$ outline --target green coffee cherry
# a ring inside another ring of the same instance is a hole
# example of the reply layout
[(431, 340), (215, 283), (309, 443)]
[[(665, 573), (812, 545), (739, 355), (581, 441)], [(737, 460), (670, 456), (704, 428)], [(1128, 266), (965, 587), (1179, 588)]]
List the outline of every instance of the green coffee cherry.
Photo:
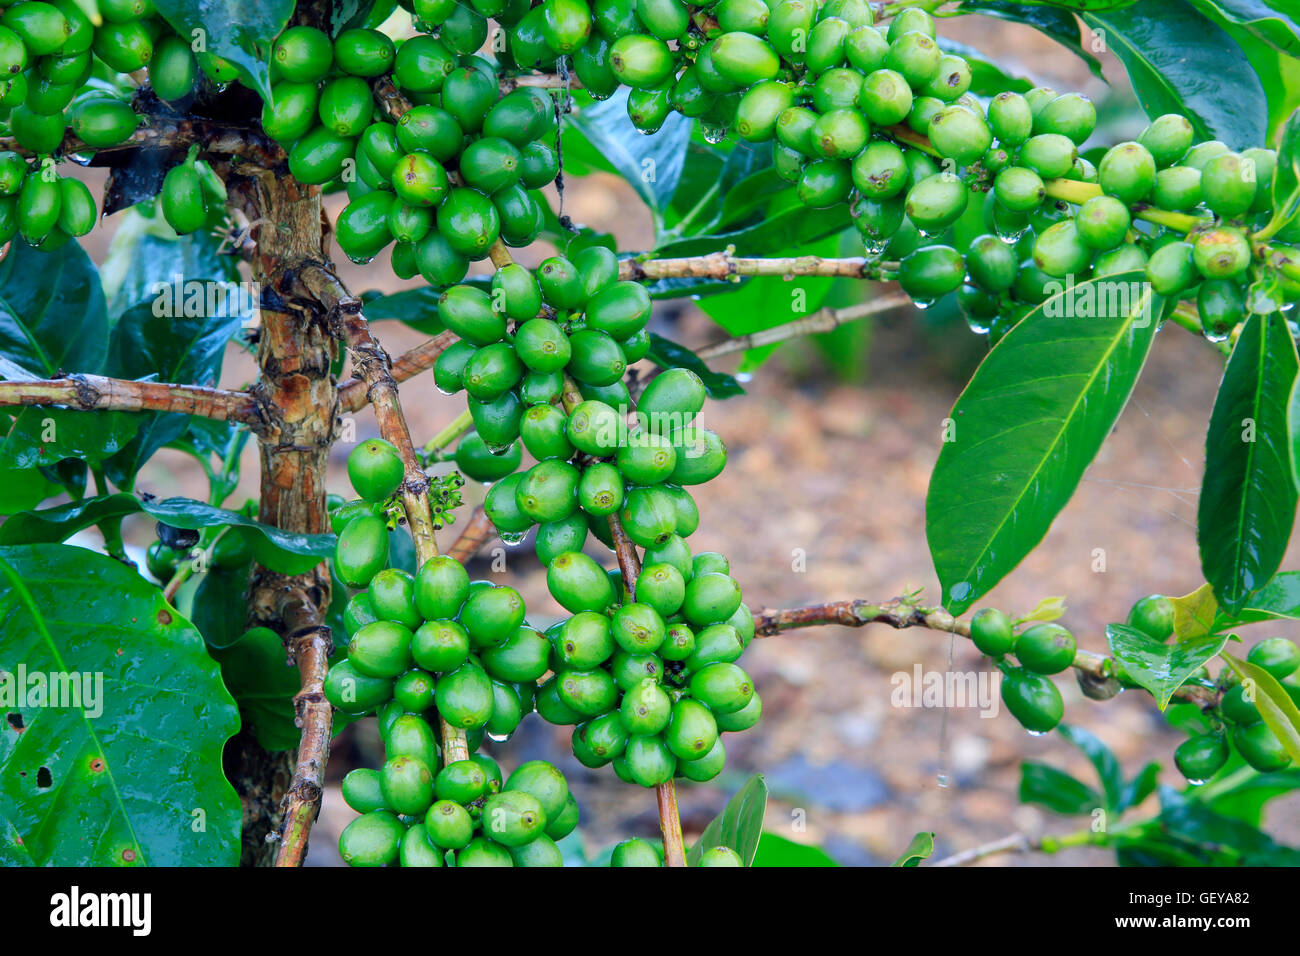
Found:
[(1161, 208), (1173, 211), (1187, 211), (1195, 208), (1202, 200), (1202, 172), (1192, 167), (1184, 166), (1173, 166), (1158, 171), (1152, 194), (1152, 201)]
[(1151, 153), (1139, 143), (1128, 142), (1117, 145), (1106, 152), (1098, 166), (1099, 183), (1103, 191), (1115, 197), (1125, 204), (1131, 204), (1147, 198), (1155, 186), (1156, 164)]
[(1046, 195), (1045, 185), (1039, 174), (1032, 169), (1020, 166), (1010, 166), (998, 173), (994, 182), (994, 193), (998, 200), (1005, 208), (1017, 212), (1028, 212), (1038, 208), (1042, 203)]
[(370, 712), (392, 697), (393, 681), (387, 678), (374, 678), (363, 674), (348, 660), (330, 666), (324, 684), (324, 692), (331, 705), (344, 713), (359, 714)]
[(748, 704), (754, 693), (753, 685), (746, 673), (734, 663), (718, 662), (709, 664), (693, 674), (689, 683), (691, 696), (708, 706), (716, 714), (731, 714), (741, 710)]
[(354, 587), (364, 587), (386, 565), (388, 556), (388, 528), (383, 520), (372, 515), (360, 515), (339, 533), (334, 564), (341, 579), (347, 584)]
[[(749, 702), (740, 710), (727, 714), (714, 714), (719, 731), (732, 732), (738, 732), (750, 729), (760, 721), (762, 716), (762, 704), (760, 696), (755, 691)], [(716, 769), (721, 770), (721, 761)], [(700, 758), (705, 761), (710, 758)], [(700, 779), (692, 776), (691, 779)], [(720, 759), (725, 759), (725, 754)]]
[(1192, 145), (1194, 137), (1194, 131), (1190, 122), (1180, 114), (1165, 114), (1154, 120), (1139, 137), (1138, 142), (1149, 151), (1158, 166), (1162, 168), (1171, 166), (1184, 156)]
[(524, 626), (517, 629), (514, 634), (501, 643), (483, 650), (480, 655), (483, 666), (495, 677), (501, 680), (522, 683), (535, 682), (547, 671), (550, 645), (546, 638), (534, 629)]
[(376, 810), (365, 814), (352, 821), (342, 832), (339, 839), (339, 852), (345, 863), (351, 866), (375, 867), (388, 865), (397, 861), (400, 847), (406, 828), (394, 814), (386, 810)]
[(395, 678), (410, 666), (412, 633), (408, 627), (393, 621), (381, 620), (361, 627), (349, 642), (349, 659), (360, 672), (368, 676), (380, 678)]
[(636, 583), (636, 592), (637, 602), (650, 607), (662, 617), (667, 617), (677, 613), (685, 599), (686, 583), (680, 571), (670, 564), (661, 563), (645, 566)]
[(422, 624), (415, 630), (412, 640), (412, 655), (416, 664), (430, 672), (445, 673), (456, 669), (467, 661), (470, 649), (470, 641), (467, 633), (461, 625), (453, 621), (430, 620)]
[(541, 835), (547, 825), (546, 815), (539, 800), (530, 793), (516, 790), (507, 790), (488, 796), (483, 806), (482, 823), (484, 833), (494, 841), (506, 847), (520, 847)]
[(1221, 769), (1228, 759), (1229, 751), (1226, 739), (1221, 734), (1205, 734), (1189, 738), (1177, 747), (1174, 753), (1175, 764), (1192, 785), (1202, 784), (1211, 778)]
[(1146, 267), (1147, 279), (1157, 293), (1166, 296), (1176, 295), (1188, 288), (1196, 281), (1197, 270), (1193, 258), (1193, 249), (1190, 243), (1178, 241), (1162, 246), (1151, 255)]
[(610, 866), (615, 867), (662, 867), (663, 863), (659, 854), (648, 841), (638, 838), (632, 838), (616, 845), (613, 849)]
[(887, 126), (901, 122), (906, 118), (912, 107), (912, 91), (905, 78), (893, 69), (876, 69), (863, 80), (857, 100), (858, 105), (871, 123), (876, 126)]
[(1011, 714), (1031, 733), (1040, 734), (1048, 732), (1059, 723), (1063, 715), (1063, 703), (1059, 691), (1048, 677), (1018, 668), (1006, 672), (1001, 684), (1001, 697)]
[[(1068, 137), (1053, 133), (1046, 133), (1033, 136), (1024, 143), (1019, 153), (1019, 164), (1035, 172), (1043, 179), (1057, 178), (1067, 176), (1072, 171), (1077, 158), (1077, 147)], [(1127, 155), (1122, 152), (1117, 156)]]
[(440, 771), (435, 779), (435, 794), (438, 800), (452, 802), (462, 805), (469, 804), (491, 792), (492, 784), (483, 766), (476, 759), (466, 759), (449, 763)]
[(361, 443), (350, 453), (347, 466), (350, 482), (361, 498), (371, 502), (384, 502), (400, 487), (404, 477), (404, 466), (395, 446), (383, 439), (370, 439)]
[(503, 792), (515, 791), (529, 794), (538, 800), (548, 820), (557, 818), (565, 809), (569, 798), (569, 787), (562, 773), (550, 763), (540, 760), (532, 760), (522, 764), (509, 776), (504, 785)]
[(1031, 626), (1019, 635), (1015, 643), (1014, 652), (1024, 669), (1039, 674), (1056, 674), (1072, 665), (1077, 648), (1075, 638), (1068, 630), (1054, 623), (1040, 623)]
[(472, 663), (467, 663), (454, 671), (443, 675), (439, 680), (435, 691), (435, 695), (440, 715), (449, 725), (466, 729), (484, 726), (491, 717), (493, 704), (492, 682), (483, 669)]
[(1252, 256), (1249, 242), (1240, 230), (1223, 227), (1201, 233), (1195, 239), (1193, 246), (1193, 259), (1198, 272), (1207, 278), (1230, 278), (1241, 275), (1249, 268)]
[(642, 34), (632, 33), (616, 39), (610, 48), (609, 63), (614, 76), (622, 83), (634, 89), (652, 89), (660, 86), (671, 76), (673, 65), (673, 56), (663, 40)]
[(957, 220), (965, 210), (969, 195), (966, 185), (959, 177), (949, 173), (940, 173), (926, 178), (908, 191), (905, 205), (906, 215), (920, 229), (934, 234)]
[(967, 165), (981, 158), (992, 144), (992, 133), (983, 118), (974, 115), (960, 106), (950, 106), (936, 113), (929, 123), (928, 132), (932, 145), (944, 156), (953, 159), (961, 165)]
[(792, 106), (795, 92), (790, 85), (774, 80), (767, 80), (755, 84), (749, 88), (739, 101), (737, 111), (736, 129), (741, 138), (751, 142), (763, 142), (772, 138), (780, 115)]
[(433, 777), (428, 767), (421, 761), (411, 756), (397, 756), (386, 761), (381, 771), (381, 783), (383, 795), (387, 807), (400, 814), (413, 816), (424, 813), (433, 801)]
[(743, 867), (744, 863), (736, 851), (726, 846), (715, 846), (703, 852), (697, 865), (703, 867)]
[(381, 620), (396, 622), (411, 630), (423, 621), (414, 604), (415, 578), (404, 570), (389, 568), (380, 571), (371, 580), (368, 592), (372, 608)]
[(932, 245), (920, 248), (904, 257), (900, 265), (899, 282), (904, 291), (919, 301), (930, 302), (959, 288), (964, 280), (965, 265), (960, 253), (948, 246)]
[(1291, 762), (1291, 758), (1281, 743), (1265, 723), (1260, 722), (1253, 725), (1235, 728), (1232, 737), (1233, 745), (1250, 766), (1261, 773), (1273, 772), (1283, 769)]
[[(458, 446), (455, 456), (456, 467), (465, 477), (475, 481), (490, 482), (503, 478), (517, 470), (522, 460), (522, 453), (518, 443), (513, 443), (499, 453), (494, 453), (487, 445), (480, 436), (475, 433), (465, 437)], [(467, 351), (473, 352), (475, 348), (471, 345)]]
[(435, 680), (432, 675), (426, 671), (414, 667), (399, 677), (394, 685), (394, 699), (407, 711), (413, 713), (423, 713), (433, 707)]
[(986, 234), (973, 239), (966, 255), (966, 266), (973, 281), (982, 288), (990, 292), (1000, 292), (1011, 287), (1014, 282), (1018, 265), (1015, 255), (1011, 248), (995, 236)]
[(362, 815), (375, 810), (386, 809), (382, 788), (382, 776), (380, 771), (369, 768), (358, 768), (349, 772), (344, 778), (341, 785), (341, 793), (348, 806)]
[(1197, 309), (1204, 331), (1210, 336), (1225, 336), (1240, 322), (1246, 318), (1246, 301), (1239, 284), (1231, 280), (1221, 279), (1205, 280), (1200, 284), (1197, 294)]
[(621, 758), (632, 781), (644, 787), (653, 787), (667, 782), (673, 778), (677, 764), (677, 759), (668, 748), (661, 736), (631, 736), (628, 741), (625, 752)]
[(1269, 672), (1273, 677), (1280, 680), (1290, 675), (1300, 668), (1300, 650), (1294, 642), (1286, 638), (1276, 637), (1261, 641), (1251, 648), (1246, 660)]
[(1166, 596), (1155, 594), (1143, 598), (1134, 604), (1128, 615), (1127, 623), (1156, 641), (1165, 641), (1174, 633), (1175, 611), (1172, 603)]
[(602, 612), (617, 599), (613, 588), (603, 569), (590, 557), (580, 552), (570, 552), (557, 556), (548, 567), (547, 576), (548, 590), (564, 608), (572, 613), (586, 610)]
[(1077, 145), (1081, 145), (1092, 133), (1096, 125), (1097, 117), (1095, 106), (1085, 97), (1075, 92), (1056, 97), (1047, 103), (1033, 115), (1033, 133), (1053, 133), (1066, 136)]
[(1054, 224), (1038, 235), (1035, 242), (1033, 256), (1035, 264), (1047, 275), (1058, 277), (1079, 274), (1086, 270), (1093, 257), (1093, 250), (1082, 238), (1074, 220), (1064, 220)]
[(504, 846), (486, 837), (476, 837), (464, 848), (456, 853), (456, 867), (513, 867), (514, 863), (509, 850)]
[(1239, 216), (1249, 210), (1255, 201), (1257, 185), (1257, 172), (1254, 161), (1233, 153), (1226, 153), (1209, 160), (1202, 169), (1201, 185), (1204, 202), (1209, 209), (1218, 216), (1228, 218)]
[(994, 608), (983, 608), (972, 617), (970, 628), (972, 641), (981, 652), (995, 658), (1001, 657), (1011, 651), (1015, 643), (1015, 638), (1010, 621), (1003, 612)]
[(1259, 722), (1262, 718), (1258, 708), (1253, 698), (1255, 690), (1253, 682), (1250, 686), (1250, 696), (1247, 696), (1247, 684), (1237, 684), (1225, 691), (1220, 702), (1220, 711), (1227, 720), (1239, 725), (1246, 726)]

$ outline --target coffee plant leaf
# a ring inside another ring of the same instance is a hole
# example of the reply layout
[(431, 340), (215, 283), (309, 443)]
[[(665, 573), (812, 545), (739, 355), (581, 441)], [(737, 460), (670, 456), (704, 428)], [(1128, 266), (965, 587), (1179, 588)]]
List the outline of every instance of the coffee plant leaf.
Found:
[(100, 373), (107, 353), (109, 331), (105, 301), (96, 267), (75, 240), (50, 253), (35, 250), (16, 237), (0, 265), (0, 355), (43, 378), (56, 378), (62, 373)]
[(687, 865), (696, 866), (704, 852), (718, 846), (728, 847), (738, 853), (744, 866), (751, 866), (758, 848), (768, 796), (767, 786), (762, 774), (755, 774), (734, 795), (720, 814), (709, 823), (699, 839), (687, 852)]
[(695, 372), (701, 379), (709, 396), (715, 399), (727, 398), (744, 394), (744, 389), (733, 376), (711, 370), (704, 361), (688, 348), (655, 333), (650, 333), (651, 347), (646, 357), (657, 366), (664, 369), (683, 367)]
[(284, 647), (279, 635), (267, 628), (252, 628), (229, 646), (211, 651), (220, 666), (223, 683), (238, 703), (242, 724), (253, 733), (262, 748), (269, 751), (282, 751), (298, 747), (302, 731), (295, 726), (295, 713), (292, 699), (301, 686), (298, 671), (289, 664)]
[(5, 435), (0, 438), (0, 468), (25, 469), (54, 465), (63, 460), (75, 459), (95, 465), (118, 453), (128, 446), (148, 416), (135, 413), (112, 411), (98, 411), (88, 412), (39, 406), (31, 406), (20, 411)]
[(756, 867), (836, 867), (840, 865), (821, 848), (805, 844), (800, 844), (765, 830), (761, 835), (756, 854), (751, 866)]
[(1144, 766), (1142, 770), (1127, 782), (1122, 789), (1119, 807), (1120, 812), (1137, 805), (1141, 803), (1154, 792), (1158, 784), (1158, 779), (1162, 768), (1159, 763), (1151, 762)]
[[(1187, 4), (1164, 5), (1159, 16), (1151, 16), (1137, 7), (1101, 12), (1082, 12), (1083, 22), (1099, 35), (1125, 66), (1137, 97), (1147, 114), (1153, 117), (1172, 112), (1185, 113), (1200, 139), (1218, 138), (1237, 150), (1265, 142), (1267, 103), (1262, 84), (1240, 47), (1218, 26)], [(1206, 76), (1214, 76), (1213, 84), (1205, 83)]]
[(1193, 5), (1207, 15), (1225, 20), (1240, 27), (1244, 32), (1293, 57), (1300, 57), (1300, 19), (1295, 14), (1295, 8), (1285, 1), (1269, 0), (1192, 0)]
[(1288, 419), (1290, 397), (1300, 368), (1294, 344), (1283, 316), (1252, 315), (1246, 322), (1229, 359), (1211, 415), (1206, 441), (1206, 468), (1198, 504), (1197, 534), (1203, 573), (1228, 614), (1242, 609), (1251, 593), (1263, 586), (1280, 566), (1290, 535), (1297, 503), (1297, 490), (1292, 470), (1290, 430)]
[(565, 140), (580, 137), (632, 186), (659, 223), (680, 181), (685, 164), (686, 150), (694, 123), (679, 113), (672, 111), (656, 135), (647, 136), (634, 127), (627, 115), (628, 90), (624, 87), (606, 100), (584, 104), (569, 117), (565, 125)]
[[(204, 306), (196, 306), (196, 315), (185, 309), (179, 315), (149, 302), (143, 302), (124, 313), (113, 328), (107, 365), (110, 375), (126, 379), (153, 379), (184, 384), (212, 385), (218, 380), (227, 343), (240, 328), (245, 317), (241, 308), (231, 312), (219, 305), (214, 313), (209, 314)], [(188, 427), (189, 417), (179, 413), (150, 412), (141, 416), (139, 431), (129, 445), (107, 462), (105, 471), (117, 486), (129, 486), (131, 479), (158, 450), (184, 434)], [(194, 283), (200, 290), (215, 285), (208, 281)]]
[(140, 510), (139, 500), (130, 494), (119, 493), (110, 495), (88, 498), (40, 510), (30, 510), (11, 514), (0, 527), (0, 545), (9, 545), (63, 542), (82, 530), (104, 521), (136, 513)]
[(1227, 635), (1213, 634), (1199, 638), (1168, 644), (1155, 641), (1143, 632), (1125, 624), (1109, 624), (1106, 629), (1108, 642), (1115, 661), (1132, 681), (1147, 690), (1154, 697), (1159, 708), (1163, 711), (1177, 689), (1183, 685), (1196, 670), (1219, 653), (1228, 639)]
[(961, 13), (973, 13), (1007, 21), (1025, 24), (1039, 31), (1078, 56), (1098, 79), (1103, 79), (1101, 63), (1096, 56), (1081, 44), (1078, 21), (1071, 11), (1057, 7), (1008, 2), (1004, 0), (966, 0), (957, 10)]
[(1084, 728), (1070, 725), (1061, 725), (1058, 730), (1062, 736), (1080, 750), (1092, 764), (1097, 772), (1105, 799), (1104, 808), (1111, 813), (1117, 813), (1122, 809), (1123, 775), (1119, 762), (1111, 750), (1096, 736)]
[(1257, 827), (1262, 824), (1264, 807), (1274, 798), (1300, 790), (1300, 770), (1287, 770), (1278, 772), (1254, 774), (1243, 779), (1230, 789), (1214, 796), (1209, 803), (1210, 807), (1219, 814), (1237, 819)]
[[(238, 797), (222, 772), (222, 748), (240, 726), (236, 709), (197, 630), (164, 601), (160, 592), (128, 567), (106, 556), (60, 544), (0, 548), (0, 618), (6, 622), (0, 663), (16, 696), (21, 675), (27, 699), (0, 702), (8, 718), (0, 739), (0, 860), (23, 865), (235, 865), (239, 857), (241, 811)], [(60, 674), (74, 675), (90, 691), (76, 707), (39, 706), (31, 697), (35, 676), (47, 676), (46, 704), (75, 702), (51, 695), (56, 686), (67, 690)]]
[(1174, 610), (1174, 633), (1179, 640), (1197, 639), (1218, 630), (1215, 625), (1218, 609), (1211, 584), (1205, 584), (1185, 596), (1169, 598)]
[(156, 519), (174, 527), (193, 529), (232, 526), (238, 529), (254, 552), (255, 559), (261, 564), (283, 574), (302, 574), (334, 553), (336, 536), (332, 534), (309, 534), (290, 532), (262, 523), (231, 510), (216, 507), (193, 499), (174, 497), (166, 499), (141, 502), (141, 509)]
[(1022, 762), (1019, 798), (1021, 803), (1041, 805), (1057, 813), (1065, 815), (1078, 815), (1090, 813), (1103, 805), (1102, 797), (1091, 787), (1067, 773), (1048, 765), (1034, 762)]
[[(927, 537), (947, 609), (959, 615), (1009, 573), (1044, 537), (1124, 408), (1151, 347), (1162, 302), (1136, 271), (1070, 285), (1041, 304), (1009, 332), (986, 357), (953, 408), (942, 449), (932, 474), (926, 504)], [(1118, 295), (1115, 290), (1133, 290), (1132, 295)]]
[(1300, 619), (1300, 571), (1284, 571), (1278, 573), (1264, 586), (1249, 597), (1246, 607), (1234, 615), (1219, 614), (1216, 618), (1215, 629), (1221, 630), (1239, 623), (1255, 623), (1268, 620), (1283, 619)]
[(892, 863), (890, 867), (903, 868), (917, 868), (921, 862), (931, 856), (934, 850), (934, 832), (918, 832), (912, 839), (903, 853)]
[(265, 99), (271, 100), (268, 62), (273, 41), (287, 25), (294, 10), (294, 0), (262, 0), (254, 5), (238, 0), (155, 0), (156, 9), (178, 34), (192, 42), (202, 40), (207, 52), (221, 57), (239, 68), (245, 81)]
[(1184, 798), (1167, 788), (1161, 788), (1162, 810), (1157, 820), (1163, 834), (1202, 859), (1201, 865), (1278, 866), (1300, 866), (1300, 851), (1278, 843), (1256, 827), (1242, 821), (1222, 815), (1194, 800)]

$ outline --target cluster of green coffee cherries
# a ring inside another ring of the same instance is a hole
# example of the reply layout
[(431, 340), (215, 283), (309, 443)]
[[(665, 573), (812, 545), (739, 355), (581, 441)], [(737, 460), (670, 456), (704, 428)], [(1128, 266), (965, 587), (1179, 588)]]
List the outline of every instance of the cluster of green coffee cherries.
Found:
[[(1221, 692), (1216, 707), (1205, 712), (1213, 728), (1210, 732), (1192, 736), (1175, 749), (1175, 765), (1192, 784), (1201, 784), (1223, 768), (1234, 748), (1249, 766), (1260, 772), (1272, 772), (1284, 769), (1292, 762), (1283, 745), (1263, 721), (1255, 701), (1254, 681), (1242, 681), (1233, 669), (1225, 666), (1213, 680), (1204, 665), (1188, 681), (1200, 687)], [(1270, 674), (1294, 700), (1300, 701), (1300, 684), (1295, 683), (1294, 676), (1300, 668), (1300, 650), (1292, 640), (1276, 637), (1260, 641), (1251, 648), (1246, 659)], [(1164, 643), (1174, 635), (1174, 606), (1166, 596), (1156, 594), (1145, 597), (1134, 604), (1126, 623), (1155, 642)], [(1120, 662), (1111, 664), (1122, 686), (1134, 686)]]
[[(1216, 714), (1211, 714), (1213, 727), (1210, 732), (1192, 736), (1175, 750), (1175, 763), (1189, 781), (1198, 784), (1208, 780), (1225, 765), (1232, 749), (1236, 751), (1249, 766), (1262, 773), (1281, 771), (1291, 764), (1291, 758), (1280, 740), (1263, 721), (1256, 703), (1256, 691), (1253, 681), (1240, 679), (1234, 670), (1225, 667), (1218, 676), (1217, 685), (1222, 691)], [(1293, 701), (1300, 702), (1300, 686), (1293, 678), (1300, 667), (1300, 650), (1292, 640), (1276, 637), (1261, 641), (1251, 648), (1246, 659), (1276, 678)]]
[(98, 5), (103, 21), (97, 28), (74, 0), (27, 0), (5, 5), (0, 18), (0, 114), (9, 135), (32, 159), (10, 151), (0, 152), (0, 243), (21, 235), (29, 244), (48, 251), (58, 248), (72, 238), (87, 235), (97, 220), (96, 203), (88, 188), (78, 180), (57, 175), (53, 157), (61, 150), (69, 125), (80, 142), (91, 148), (115, 145), (127, 139), (138, 125), (138, 117), (128, 102), (86, 82), (94, 76), (133, 71), (146, 64), (131, 58), (131, 38), (138, 35), (149, 47), (167, 28), (155, 15), (150, 0), (104, 0)]
[[(976, 647), (983, 653), (993, 658), (1002, 672), (1001, 697), (1008, 710), (1027, 730), (1036, 735), (1047, 733), (1060, 723), (1064, 710), (1062, 695), (1049, 677), (1070, 668), (1078, 648), (1075, 638), (1065, 627), (1051, 622), (1034, 622), (1017, 633), (1011, 619), (1001, 610), (988, 607), (975, 612), (970, 623), (970, 636)], [(1007, 655), (1014, 655), (1015, 662), (1007, 661)]]
[[(420, 27), (440, 30), (437, 38), (424, 32), (396, 44), (381, 31), (362, 27), (345, 30), (334, 40), (313, 26), (292, 26), (277, 39), (271, 55), (272, 101), (265, 105), (262, 120), (265, 131), (287, 149), (291, 175), (307, 185), (344, 181), (350, 201), (336, 221), (336, 237), (343, 252), (354, 261), (368, 262), (392, 243), (392, 268), (403, 279), (419, 275), (439, 289), (463, 280), (471, 262), (485, 258), (497, 239), (515, 247), (530, 244), (542, 230), (544, 208), (533, 191), (552, 182), (558, 174), (555, 104), (548, 93), (525, 86), (501, 95), (496, 65), (474, 54), (486, 38), (486, 28), (462, 29), (461, 5), (415, 4)], [(410, 106), (396, 121), (376, 104), (372, 83), (387, 76)]]
[[(718, 138), (730, 130), (749, 142), (775, 141), (775, 168), (813, 209), (847, 203), (868, 252), (899, 263), (889, 274), (922, 306), (954, 291), (973, 328), (999, 335), (1062, 286), (1060, 280), (1138, 271), (1166, 298), (1195, 297), (1207, 336), (1221, 339), (1247, 314), (1247, 272), (1268, 267), (1249, 239), (1250, 231), (1268, 221), (1276, 154), (1264, 148), (1235, 153), (1219, 141), (1195, 143), (1191, 123), (1177, 114), (1158, 117), (1138, 139), (1107, 150), (1095, 166), (1078, 153), (1097, 123), (1095, 109), (1085, 97), (1046, 89), (1001, 93), (985, 105), (969, 92), (973, 75), (966, 59), (940, 49), (932, 15), (910, 7), (878, 26), (866, 0), (723, 0), (706, 8), (681, 5), (677, 0), (617, 0), (595, 4), (589, 28), (562, 32), (582, 0), (548, 0), (510, 28), (510, 50), (519, 66), (548, 68), (555, 56), (536, 58), (535, 50), (569, 52), (584, 87), (599, 98), (629, 86), (628, 110), (634, 124), (650, 132), (673, 110), (697, 119)], [(973, 192), (986, 194), (982, 216), (987, 232), (971, 242), (967, 253), (929, 239), (942, 235), (966, 213)], [(1197, 217), (1195, 229), (1172, 229), (1138, 217), (1150, 207)], [(1273, 294), (1280, 304), (1300, 300), (1300, 283), (1280, 275)]]
[[(620, 776), (648, 787), (679, 775), (702, 781), (718, 774), (726, 758), (718, 731), (746, 729), (758, 721), (762, 706), (747, 675), (735, 664), (754, 634), (754, 622), (723, 555), (692, 553), (685, 540), (699, 525), (699, 511), (685, 486), (707, 482), (723, 471), (727, 453), (716, 433), (693, 424), (707, 397), (701, 379), (688, 369), (668, 369), (649, 382), (634, 413), (623, 370), (646, 351), (650, 298), (638, 283), (617, 281), (618, 261), (607, 248), (590, 247), (543, 261), (535, 272), (513, 263), (495, 272), (490, 292), (468, 285), (453, 286), (440, 297), (439, 316), (462, 339), (438, 358), (435, 383), (446, 392), (466, 391), (476, 431), (460, 444), (455, 459), (467, 477), (492, 482), (484, 508), (505, 542), (518, 544), (535, 525), (537, 554), (547, 566), (549, 592), (573, 616), (548, 632), (553, 675), (537, 690), (537, 712), (555, 724), (575, 724), (574, 753), (588, 767), (612, 763)], [(643, 548), (645, 567), (632, 583), (583, 552), (590, 535), (612, 550), (614, 516), (633, 549)], [(524, 449), (537, 463), (520, 471)]]
[[(346, 658), (331, 666), (324, 685), (325, 696), (336, 709), (349, 714), (377, 713), (386, 759), (381, 769), (355, 769), (343, 781), (345, 801), (361, 814), (340, 835), (340, 854), (351, 865), (442, 866), (451, 852), (456, 866), (560, 866), (563, 860), (555, 842), (573, 831), (579, 810), (560, 771), (541, 760), (523, 764), (503, 782), (501, 770), (491, 758), (476, 752), (485, 733), (504, 739), (531, 709), (534, 689), (547, 664), (547, 639), (525, 625), (523, 599), (512, 589), (470, 580), (462, 564), (445, 556), (426, 561), (415, 575), (387, 566), (389, 533), (384, 506), (404, 482), (404, 466), (394, 446), (377, 438), (360, 444), (348, 458), (349, 477), (360, 498), (336, 508), (330, 518), (338, 539), (334, 570), (347, 585), (359, 589), (349, 600), (343, 615), (348, 641)], [(433, 724), (439, 718), (468, 732), (471, 757), (443, 764)]]
[[(1033, 734), (1044, 734), (1058, 725), (1064, 713), (1061, 694), (1049, 677), (1071, 667), (1078, 645), (1068, 630), (1054, 623), (1032, 623), (1017, 634), (1012, 622), (1000, 609), (982, 608), (970, 621), (970, 637), (977, 648), (994, 659), (1003, 673), (1001, 696), (1010, 713)], [(1255, 701), (1253, 682), (1241, 680), (1232, 669), (1224, 668), (1214, 681), (1204, 666), (1190, 680), (1197, 685), (1223, 692), (1210, 715), (1213, 730), (1186, 739), (1174, 752), (1175, 765), (1193, 785), (1205, 782), (1224, 766), (1234, 748), (1248, 765), (1262, 773), (1284, 769), (1292, 762), (1283, 745), (1263, 721)], [(1300, 648), (1289, 639), (1279, 637), (1263, 640), (1252, 647), (1246, 659), (1271, 674), (1294, 700), (1300, 703), (1300, 684), (1293, 679), (1300, 667)], [(1141, 598), (1130, 610), (1126, 623), (1155, 643), (1166, 643), (1174, 633), (1174, 606), (1166, 596), (1156, 594)], [(1111, 666), (1121, 686), (1137, 686), (1115, 660)], [(1014, 654), (1017, 664), (1007, 661), (1008, 654)]]

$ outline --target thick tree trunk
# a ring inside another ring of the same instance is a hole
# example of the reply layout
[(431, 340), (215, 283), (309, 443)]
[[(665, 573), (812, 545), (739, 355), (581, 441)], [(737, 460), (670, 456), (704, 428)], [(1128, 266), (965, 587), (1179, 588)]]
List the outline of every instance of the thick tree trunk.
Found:
[[(328, 333), (324, 311), (295, 302), (291, 308), (280, 291), (303, 264), (325, 259), (319, 190), (300, 185), (282, 172), (264, 171), (256, 179), (241, 183), (237, 193), (251, 222), (256, 249), (252, 259), (253, 278), (261, 286), (261, 327), (257, 356), (260, 373), (254, 392), (270, 423), (260, 438), (261, 488), (259, 521), (295, 532), (316, 533), (329, 531), (325, 478), (338, 410), (338, 388), (330, 369), (338, 353), (338, 344)], [(282, 802), (293, 775), (294, 752), (267, 753), (243, 732), (227, 748), (227, 765), (244, 805), (242, 865), (269, 865), (274, 861), (283, 810)], [(249, 623), (271, 627), (283, 636), (289, 654), (294, 636), (285, 625), (285, 603), (290, 594), (304, 595), (323, 612), (330, 600), (330, 575), (324, 563), (305, 575), (285, 576), (255, 564), (249, 586)]]

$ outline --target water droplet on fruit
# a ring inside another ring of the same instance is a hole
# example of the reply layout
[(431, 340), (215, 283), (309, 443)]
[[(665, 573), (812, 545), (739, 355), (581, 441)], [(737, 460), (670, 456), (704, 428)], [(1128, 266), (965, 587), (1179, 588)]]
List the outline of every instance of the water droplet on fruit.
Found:
[(1187, 781), (1190, 785), (1197, 786), (1203, 785), (1206, 781), (1206, 779), (1202, 779), (1192, 778), (1188, 777)]
[(884, 239), (880, 239), (863, 236), (862, 242), (869, 257), (875, 257), (881, 255), (884, 251), (888, 244), (888, 240)]
[(513, 532), (499, 531), (498, 534), (503, 543), (511, 547), (517, 546), (523, 542), (527, 536), (527, 532)]
[(728, 131), (726, 127), (713, 124), (705, 124), (701, 123), (701, 134), (707, 143), (714, 145), (722, 142), (726, 137)]
[(1018, 230), (1014, 230), (999, 226), (995, 229), (997, 237), (1009, 245), (1013, 245), (1024, 235), (1028, 228), (1027, 226)]
[(935, 300), (931, 299), (913, 298), (913, 304), (917, 309), (924, 310), (928, 309), (934, 304)]
[(990, 325), (986, 320), (974, 317), (968, 316), (966, 320), (969, 327), (974, 333), (982, 335), (990, 333)]
[(365, 265), (374, 261), (375, 256), (364, 257), (366, 256), (354, 256), (348, 253), (347, 257), (350, 261), (358, 265)]
[(1044, 736), (1047, 732), (1043, 731), (1039, 731), (1029, 730), (1028, 734), (1033, 737), (1039, 737)]
[(489, 739), (495, 742), (502, 743), (507, 742), (510, 738), (511, 734), (497, 734), (488, 732), (486, 735)]

